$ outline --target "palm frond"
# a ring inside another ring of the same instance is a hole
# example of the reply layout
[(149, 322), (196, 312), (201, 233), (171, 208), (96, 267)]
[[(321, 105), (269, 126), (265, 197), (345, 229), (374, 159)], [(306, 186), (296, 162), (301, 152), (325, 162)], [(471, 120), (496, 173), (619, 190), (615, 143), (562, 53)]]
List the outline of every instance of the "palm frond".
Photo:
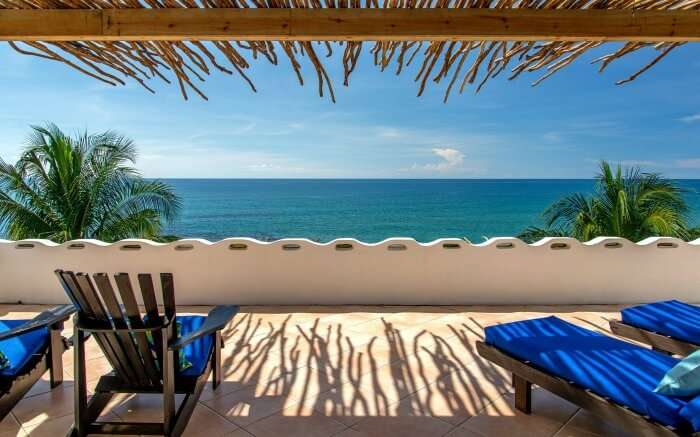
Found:
[(179, 211), (181, 201), (165, 183), (144, 181), (133, 166), (136, 159), (136, 148), (133, 141), (113, 131), (95, 134), (84, 133), (71, 137), (63, 133), (56, 125), (48, 124), (44, 126), (33, 126), (26, 147), (15, 166), (0, 161), (0, 227), (13, 238), (41, 237), (61, 241), (78, 238), (101, 238), (107, 241), (129, 237), (156, 237), (164, 222), (172, 221)]
[(620, 164), (613, 168), (607, 161), (601, 161), (596, 180), (596, 185), (593, 195), (589, 197), (579, 194), (573, 194), (556, 201), (543, 212), (547, 229), (531, 228), (526, 229), (523, 234), (530, 238), (545, 236), (544, 231), (550, 228), (561, 229), (571, 236), (584, 241), (600, 236), (617, 236), (636, 241), (652, 236), (669, 236), (681, 238), (690, 238), (687, 222), (689, 209), (684, 195), (686, 191), (670, 180), (656, 173), (643, 173), (640, 169), (633, 167), (623, 172)]

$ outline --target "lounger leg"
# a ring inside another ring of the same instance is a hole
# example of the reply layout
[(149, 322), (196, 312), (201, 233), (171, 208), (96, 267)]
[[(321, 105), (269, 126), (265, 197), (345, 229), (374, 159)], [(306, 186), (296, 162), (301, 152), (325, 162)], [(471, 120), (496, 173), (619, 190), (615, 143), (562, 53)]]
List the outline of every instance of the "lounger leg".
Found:
[(63, 328), (63, 323), (50, 326), (49, 331), (50, 336), (49, 351), (49, 358), (50, 387), (54, 388), (61, 384), (63, 380), (63, 373), (62, 354), (64, 351), (63, 340), (61, 336), (61, 332)]
[(221, 366), (221, 354), (222, 340), (220, 331), (216, 331), (214, 340), (213, 363), (212, 386), (214, 390), (220, 385), (221, 379), (221, 373), (222, 369)]
[(531, 414), (531, 383), (518, 375), (513, 374), (513, 384), (515, 391), (515, 408), (520, 411), (526, 414)]

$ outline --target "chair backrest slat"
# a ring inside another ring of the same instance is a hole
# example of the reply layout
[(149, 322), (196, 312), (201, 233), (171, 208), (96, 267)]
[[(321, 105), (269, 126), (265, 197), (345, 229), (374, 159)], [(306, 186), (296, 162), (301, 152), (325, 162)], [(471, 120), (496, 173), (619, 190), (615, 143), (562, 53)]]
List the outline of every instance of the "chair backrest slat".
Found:
[(138, 280), (141, 290), (144, 304), (149, 321), (157, 322), (159, 317), (158, 305), (156, 300), (154, 288), (151, 276), (150, 274), (138, 274)]
[[(89, 318), (98, 320), (91, 304), (88, 300), (86, 294), (79, 284), (76, 275), (72, 272), (58, 270), (56, 273), (61, 283), (66, 291), (78, 307), (79, 313)], [(129, 378), (130, 374), (125, 370), (122, 363), (114, 350), (113, 343), (106, 334), (96, 333), (94, 337), (107, 359), (121, 378)]]
[[(143, 340), (131, 335), (127, 332), (122, 332), (118, 334), (123, 348), (137, 377), (140, 384), (144, 386), (158, 384), (159, 380), (153, 380), (147, 373), (145, 366), (145, 358), (141, 357), (148, 357), (150, 353), (145, 335)], [(107, 313), (109, 314), (116, 328), (127, 329), (128, 325), (121, 310), (108, 277), (106, 274), (95, 274), (94, 281), (105, 305)]]
[(170, 273), (161, 273), (160, 276), (163, 294), (163, 299), (165, 315), (170, 319), (174, 319), (176, 314), (176, 310), (175, 297), (173, 275)]
[(74, 278), (72, 273), (58, 270), (55, 273), (67, 294), (68, 294), (74, 305), (82, 311), (86, 311), (87, 308), (89, 308), (87, 303), (84, 299), (81, 293), (76, 292), (77, 288), (77, 285)]

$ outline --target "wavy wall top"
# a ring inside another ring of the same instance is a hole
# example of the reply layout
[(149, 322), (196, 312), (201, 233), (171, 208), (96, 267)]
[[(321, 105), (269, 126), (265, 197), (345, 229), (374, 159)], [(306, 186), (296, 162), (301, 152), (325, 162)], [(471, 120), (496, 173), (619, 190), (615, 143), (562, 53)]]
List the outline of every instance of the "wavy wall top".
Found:
[(215, 246), (224, 246), (238, 243), (263, 246), (282, 246), (290, 244), (300, 244), (306, 246), (330, 247), (349, 244), (364, 247), (382, 247), (400, 244), (422, 247), (450, 246), (448, 248), (467, 247), (491, 247), (508, 248), (528, 246), (533, 247), (549, 247), (553, 249), (558, 249), (576, 247), (610, 246), (618, 247), (619, 245), (654, 246), (665, 248), (683, 246), (700, 246), (700, 238), (689, 242), (673, 237), (652, 237), (636, 242), (618, 237), (598, 237), (586, 242), (581, 242), (577, 239), (565, 237), (547, 237), (533, 243), (527, 243), (515, 237), (499, 237), (491, 238), (481, 243), (474, 243), (460, 238), (442, 238), (427, 242), (419, 242), (412, 238), (394, 237), (373, 243), (368, 243), (352, 238), (339, 238), (323, 243), (304, 238), (287, 238), (271, 241), (263, 241), (247, 237), (231, 237), (212, 242), (206, 239), (194, 238), (187, 238), (167, 243), (156, 242), (148, 239), (126, 239), (110, 243), (94, 239), (80, 239), (59, 243), (44, 239), (8, 240), (0, 239), (0, 244), (13, 244), (19, 247), (28, 248), (33, 245), (39, 245), (47, 247), (66, 247), (72, 249), (83, 248), (87, 246), (99, 247), (144, 245), (154, 247), (172, 247), (176, 250), (188, 245)]

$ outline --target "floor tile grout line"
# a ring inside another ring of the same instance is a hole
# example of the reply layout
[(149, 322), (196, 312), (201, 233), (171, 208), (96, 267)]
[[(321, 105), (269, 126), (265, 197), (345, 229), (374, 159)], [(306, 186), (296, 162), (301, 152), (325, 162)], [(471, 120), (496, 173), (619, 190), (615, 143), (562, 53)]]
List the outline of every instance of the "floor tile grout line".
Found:
[(576, 408), (572, 415), (553, 433), (551, 437), (556, 437), (568, 424), (572, 422), (581, 409), (582, 408)]
[(223, 415), (218, 412), (198, 399), (197, 404), (203, 407), (211, 412), (217, 416), (223, 419), (227, 422), (232, 424), (238, 428), (235, 429), (244, 429), (245, 431), (250, 433), (249, 431), (244, 428), (244, 427), (233, 422), (229, 420)]
[(339, 423), (344, 426), (344, 428), (333, 434), (332, 433), (330, 437), (333, 437), (339, 435), (343, 433), (352, 427), (353, 426), (347, 425), (344, 424), (344, 423), (337, 421)]

